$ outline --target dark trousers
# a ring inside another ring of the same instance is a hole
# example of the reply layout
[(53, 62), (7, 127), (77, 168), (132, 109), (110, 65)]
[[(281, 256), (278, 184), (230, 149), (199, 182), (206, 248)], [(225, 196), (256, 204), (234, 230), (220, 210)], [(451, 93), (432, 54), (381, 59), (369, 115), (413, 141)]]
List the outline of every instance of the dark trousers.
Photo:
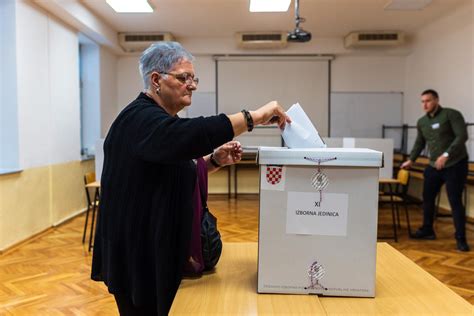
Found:
[(120, 316), (153, 316), (158, 315), (157, 308), (156, 304), (150, 304), (143, 306), (135, 306), (132, 301), (130, 297), (126, 295), (116, 294), (114, 295), (118, 308)]
[(433, 225), (435, 208), (435, 200), (443, 184), (445, 183), (449, 202), (451, 207), (453, 220), (455, 228), (455, 238), (460, 239), (465, 238), (465, 227), (466, 219), (465, 208), (462, 202), (462, 195), (467, 178), (468, 170), (467, 158), (450, 167), (439, 170), (429, 166), (425, 169), (424, 174), (423, 203), (423, 210), (424, 214), (423, 225), (423, 229), (428, 231), (433, 229)]

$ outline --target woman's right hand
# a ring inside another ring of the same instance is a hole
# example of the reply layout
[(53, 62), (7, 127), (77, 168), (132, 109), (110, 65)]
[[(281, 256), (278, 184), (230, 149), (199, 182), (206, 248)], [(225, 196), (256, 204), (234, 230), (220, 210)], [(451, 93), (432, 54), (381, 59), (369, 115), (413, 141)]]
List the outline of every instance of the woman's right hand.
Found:
[(250, 112), (254, 121), (254, 125), (268, 125), (276, 123), (281, 130), (285, 127), (286, 123), (291, 123), (291, 119), (285, 112), (283, 108), (279, 105), (277, 101), (272, 101), (254, 111)]

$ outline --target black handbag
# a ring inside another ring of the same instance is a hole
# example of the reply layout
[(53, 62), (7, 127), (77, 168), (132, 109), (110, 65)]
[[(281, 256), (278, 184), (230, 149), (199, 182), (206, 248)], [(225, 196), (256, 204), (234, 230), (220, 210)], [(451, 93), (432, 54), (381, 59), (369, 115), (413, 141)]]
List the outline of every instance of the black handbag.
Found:
[(209, 211), (204, 193), (200, 189), (201, 193), (202, 209), (203, 212), (201, 222), (201, 237), (202, 253), (204, 264), (204, 271), (212, 270), (216, 265), (220, 258), (222, 251), (222, 243), (221, 236), (217, 228), (217, 218)]

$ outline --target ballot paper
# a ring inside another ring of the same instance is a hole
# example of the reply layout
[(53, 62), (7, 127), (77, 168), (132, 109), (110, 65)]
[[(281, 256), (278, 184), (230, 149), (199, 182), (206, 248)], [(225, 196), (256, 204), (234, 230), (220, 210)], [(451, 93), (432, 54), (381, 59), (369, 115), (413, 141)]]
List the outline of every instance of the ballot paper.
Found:
[(325, 148), (326, 145), (320, 136), (317, 130), (298, 102), (290, 107), (290, 109), (286, 112), (292, 121), (290, 124), (286, 124), (285, 128), (282, 133), (282, 136), (286, 145), (290, 148)]

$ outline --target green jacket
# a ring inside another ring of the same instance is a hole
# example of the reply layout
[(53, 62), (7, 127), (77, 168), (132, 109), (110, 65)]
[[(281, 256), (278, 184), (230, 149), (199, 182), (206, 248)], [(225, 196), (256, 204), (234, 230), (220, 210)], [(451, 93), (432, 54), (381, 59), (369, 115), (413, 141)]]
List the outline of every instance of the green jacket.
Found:
[(467, 128), (462, 114), (456, 110), (439, 106), (433, 116), (427, 114), (419, 119), (417, 123), (417, 137), (410, 155), (410, 160), (415, 161), (427, 143), (430, 155), (430, 165), (433, 166), (437, 158), (445, 152), (449, 153), (449, 157), (445, 167), (450, 167), (468, 156), (465, 143), (468, 139)]

